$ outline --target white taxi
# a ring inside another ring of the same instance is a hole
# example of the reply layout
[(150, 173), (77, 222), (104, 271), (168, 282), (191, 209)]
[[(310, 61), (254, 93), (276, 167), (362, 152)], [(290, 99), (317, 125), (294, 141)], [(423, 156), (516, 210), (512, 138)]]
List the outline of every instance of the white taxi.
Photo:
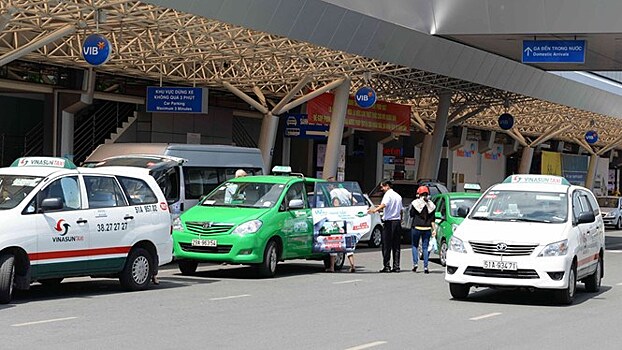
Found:
[(512, 175), (502, 183), (493, 186), (480, 198), (461, 225), (457, 228), (450, 242), (445, 276), (453, 299), (463, 299), (467, 297), (471, 286), (490, 287), (519, 287), (555, 290), (556, 300), (563, 304), (571, 304), (574, 298), (577, 280), (585, 283), (586, 291), (597, 292), (600, 288), (604, 267), (604, 252), (605, 244), (603, 220), (596, 200), (591, 191), (583, 187), (571, 185), (566, 179), (556, 176), (532, 175)]
[(37, 281), (44, 285), (59, 284), (65, 277), (90, 276), (118, 276), (123, 287), (128, 290), (140, 290), (147, 287), (159, 266), (172, 261), (172, 229), (170, 216), (166, 200), (155, 180), (151, 177), (146, 169), (127, 167), (111, 167), (94, 169), (78, 168), (67, 159), (46, 157), (29, 157), (16, 160), (10, 168), (0, 168), (0, 276), (0, 303), (10, 303), (14, 288), (27, 290), (32, 282)]

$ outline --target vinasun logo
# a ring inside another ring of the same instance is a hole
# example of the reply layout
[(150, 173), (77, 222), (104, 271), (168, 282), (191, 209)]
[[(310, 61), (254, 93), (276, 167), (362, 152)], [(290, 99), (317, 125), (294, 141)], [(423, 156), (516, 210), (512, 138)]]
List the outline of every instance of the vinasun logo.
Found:
[(71, 225), (67, 223), (64, 219), (59, 219), (56, 223), (54, 230), (60, 233), (60, 235), (52, 238), (52, 242), (75, 242), (84, 240), (84, 236), (66, 236), (69, 231)]

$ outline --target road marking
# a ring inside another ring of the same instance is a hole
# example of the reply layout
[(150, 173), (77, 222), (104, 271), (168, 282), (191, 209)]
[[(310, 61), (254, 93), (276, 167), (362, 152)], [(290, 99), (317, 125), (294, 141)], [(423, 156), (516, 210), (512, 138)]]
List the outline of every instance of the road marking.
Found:
[(611, 253), (622, 253), (622, 250), (606, 250), (606, 252)]
[(349, 280), (337, 282), (333, 282), (333, 284), (344, 284), (357, 282), (364, 281), (360, 279), (355, 279), (353, 280)]
[(224, 297), (212, 298), (208, 299), (211, 301), (223, 300), (239, 298), (247, 297), (251, 297), (250, 296), (249, 294), (245, 294), (241, 295), (237, 295)]
[(376, 341), (371, 343), (363, 344), (358, 346), (352, 347), (345, 349), (346, 350), (359, 350), (366, 349), (377, 346), (382, 345), (388, 343), (385, 341)]
[(10, 325), (13, 327), (17, 327), (33, 325), (40, 324), (55, 322), (64, 321), (69, 320), (76, 319), (79, 317), (66, 317), (68, 318), (63, 318), (46, 320), (23, 323)]
[(622, 283), (618, 283), (615, 285), (619, 286), (622, 286)]
[(495, 312), (496, 313), (492, 313), (484, 315), (471, 318), (469, 319), (475, 321), (487, 318), (496, 316), (501, 315), (501, 313)]

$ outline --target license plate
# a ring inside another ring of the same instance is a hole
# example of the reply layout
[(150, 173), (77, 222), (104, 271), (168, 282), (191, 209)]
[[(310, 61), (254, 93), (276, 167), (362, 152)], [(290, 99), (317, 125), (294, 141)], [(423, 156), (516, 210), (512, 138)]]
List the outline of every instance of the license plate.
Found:
[(484, 269), (508, 270), (517, 270), (517, 263), (515, 262), (503, 261), (491, 261), (485, 260), (483, 266)]
[(193, 239), (191, 243), (192, 246), (199, 246), (212, 247), (216, 247), (217, 245), (217, 240), (207, 240), (197, 239)]

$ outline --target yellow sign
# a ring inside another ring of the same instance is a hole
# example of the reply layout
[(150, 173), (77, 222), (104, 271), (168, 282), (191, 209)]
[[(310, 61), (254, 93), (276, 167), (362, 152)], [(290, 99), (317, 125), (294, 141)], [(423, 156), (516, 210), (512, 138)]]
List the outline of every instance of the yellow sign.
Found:
[(562, 173), (561, 154), (556, 152), (542, 151), (541, 174), (546, 175), (557, 175), (561, 177)]

